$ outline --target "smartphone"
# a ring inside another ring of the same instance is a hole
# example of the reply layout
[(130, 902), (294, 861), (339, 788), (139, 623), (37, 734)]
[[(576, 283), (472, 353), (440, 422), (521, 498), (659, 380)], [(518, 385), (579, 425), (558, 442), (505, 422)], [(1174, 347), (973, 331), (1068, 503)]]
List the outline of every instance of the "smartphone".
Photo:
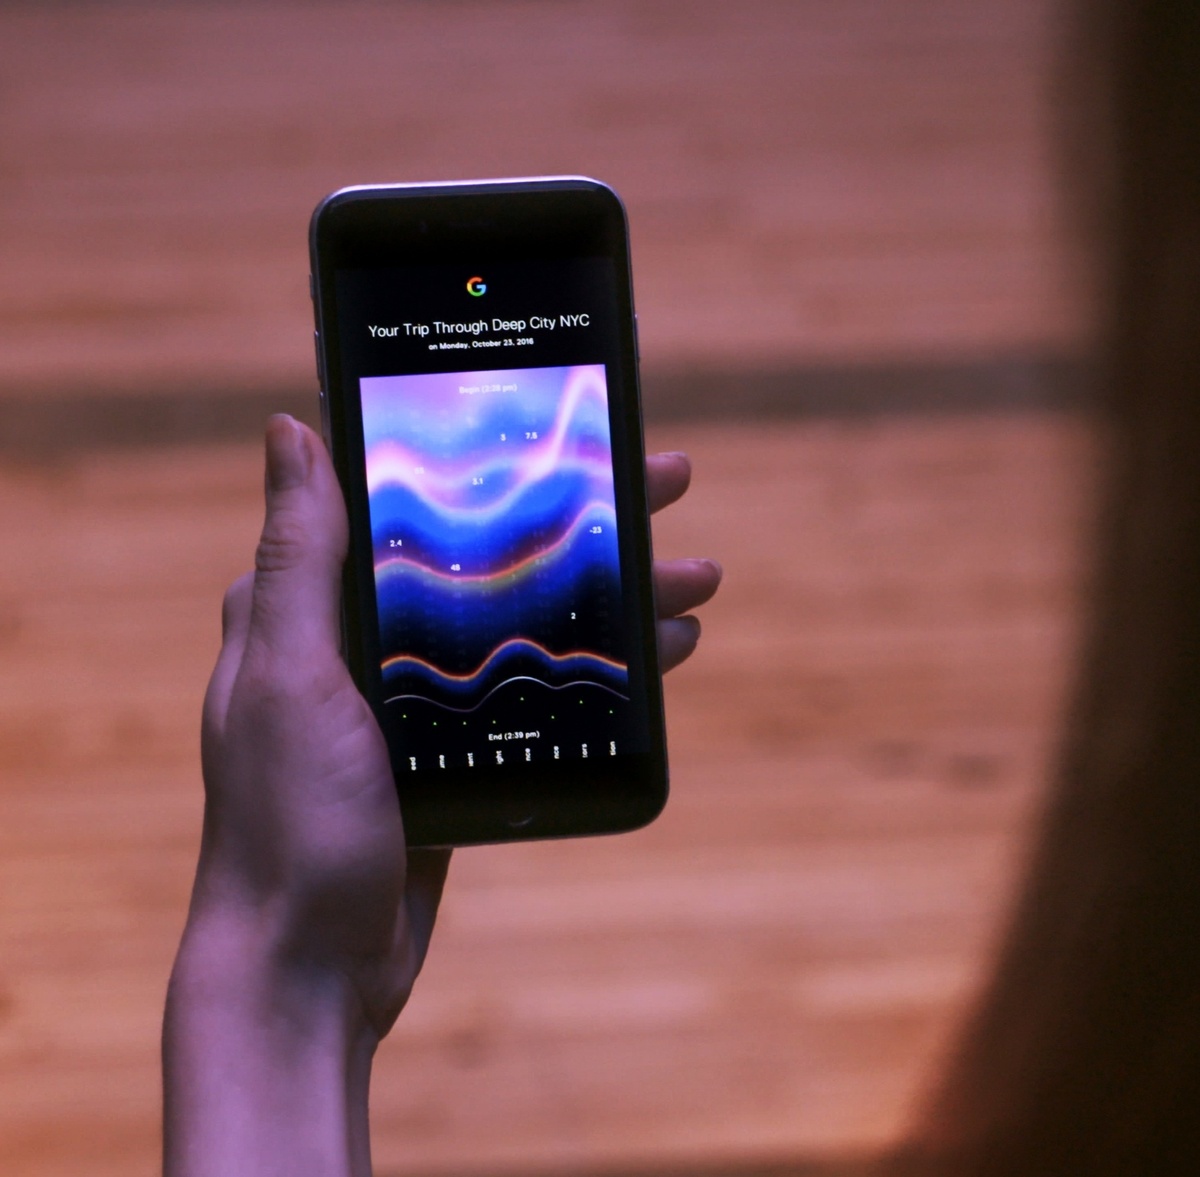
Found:
[(410, 845), (441, 846), (619, 832), (645, 825), (662, 811), (667, 795), (667, 762), (655, 622), (634, 316), (626, 214), (613, 189), (587, 177), (550, 178), (344, 188), (321, 201), (311, 220), (310, 242), (323, 427), (347, 499), (351, 538), (344, 583), (344, 656), (386, 736)]

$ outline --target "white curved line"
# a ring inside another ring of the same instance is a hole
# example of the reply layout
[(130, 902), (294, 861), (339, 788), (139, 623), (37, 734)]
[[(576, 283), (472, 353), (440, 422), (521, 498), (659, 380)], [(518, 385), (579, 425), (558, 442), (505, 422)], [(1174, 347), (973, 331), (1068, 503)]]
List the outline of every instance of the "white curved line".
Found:
[(497, 684), (474, 706), (467, 708), (456, 708), (424, 695), (414, 694), (397, 695), (384, 700), (385, 705), (407, 699), (417, 699), (464, 715), (480, 708), (494, 692), (512, 682), (527, 681), (536, 683), (551, 690), (563, 690), (573, 686), (593, 686), (613, 694), (628, 703), (629, 697), (604, 684), (588, 680), (575, 680), (560, 686), (556, 686), (530, 676), (514, 676)]

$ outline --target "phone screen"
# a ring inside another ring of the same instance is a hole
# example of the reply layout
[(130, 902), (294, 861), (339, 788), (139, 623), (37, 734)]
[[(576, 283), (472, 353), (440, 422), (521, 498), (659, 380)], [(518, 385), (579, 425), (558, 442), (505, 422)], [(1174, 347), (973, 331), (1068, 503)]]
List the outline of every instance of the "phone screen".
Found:
[(401, 794), (446, 801), (516, 777), (586, 789), (599, 772), (625, 778), (658, 750), (657, 669), (653, 658), (640, 441), (630, 426), (637, 413), (636, 370), (630, 363), (621, 259), (589, 252), (552, 256), (519, 256), (520, 235), (510, 233), (501, 245), (478, 232), (466, 257), (460, 240), (446, 246), (450, 259), (429, 261), (438, 246), (415, 245), (420, 264), (396, 265), (394, 251), (384, 251), (383, 264), (338, 266), (332, 276), (337, 342), (335, 364), (352, 515), (357, 504), (363, 534), (354, 545), (360, 672), (389, 744)]

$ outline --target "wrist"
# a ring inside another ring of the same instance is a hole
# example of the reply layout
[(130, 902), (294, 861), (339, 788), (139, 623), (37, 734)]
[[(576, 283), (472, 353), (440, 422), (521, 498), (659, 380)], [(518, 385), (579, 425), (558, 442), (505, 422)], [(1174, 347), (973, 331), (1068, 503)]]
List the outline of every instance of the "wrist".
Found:
[(165, 1171), (168, 1177), (205, 1177), (209, 1174), (368, 1174), (367, 1099), (371, 1062), (378, 1040), (362, 1012), (360, 1000), (343, 973), (293, 957), (267, 913), (237, 906), (192, 911), (170, 981), (164, 1025), (164, 1129)]

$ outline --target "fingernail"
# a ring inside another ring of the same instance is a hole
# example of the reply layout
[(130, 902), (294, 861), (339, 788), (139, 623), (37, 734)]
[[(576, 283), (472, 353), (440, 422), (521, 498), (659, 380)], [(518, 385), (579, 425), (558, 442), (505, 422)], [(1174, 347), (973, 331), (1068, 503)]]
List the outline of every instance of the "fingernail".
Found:
[(266, 456), (267, 478), (270, 489), (277, 492), (287, 490), (304, 483), (307, 479), (311, 466), (311, 460), (305, 440), (295, 419), (286, 414), (275, 414), (268, 421), (266, 433)]
[(718, 578), (723, 578), (723, 567), (718, 561), (712, 558), (700, 558), (695, 563), (708, 565), (716, 574)]
[(698, 642), (701, 634), (701, 623), (699, 619), (692, 615), (687, 615), (682, 617), (674, 619), (677, 623), (683, 623), (691, 628), (692, 632), (691, 639), (693, 643)]

